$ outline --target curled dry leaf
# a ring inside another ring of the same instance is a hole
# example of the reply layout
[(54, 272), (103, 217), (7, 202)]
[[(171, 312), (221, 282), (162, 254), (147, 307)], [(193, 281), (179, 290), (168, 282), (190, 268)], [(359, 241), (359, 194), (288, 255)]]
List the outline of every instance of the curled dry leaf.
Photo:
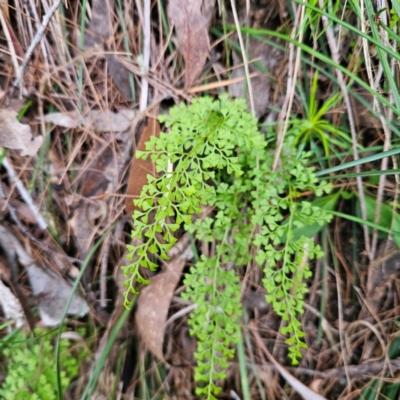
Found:
[[(131, 164), (128, 182), (126, 205), (126, 210), (128, 214), (132, 214), (137, 207), (134, 205), (133, 200), (139, 198), (143, 186), (147, 184), (147, 175), (150, 174), (156, 176), (155, 164), (149, 159), (144, 160), (133, 157)], [(156, 119), (146, 117), (137, 121), (138, 122), (131, 127), (131, 132), (135, 140), (138, 139), (136, 150), (145, 151), (145, 143), (150, 140), (151, 136), (159, 137), (160, 129), (160, 125)]]
[(64, 113), (60, 112), (48, 114), (44, 116), (44, 121), (69, 129), (76, 128), (80, 125), (87, 128), (103, 132), (119, 132), (128, 130), (135, 116), (135, 111), (128, 109), (121, 109), (116, 113), (109, 110), (90, 110), (87, 116), (83, 116), (77, 111)]
[(39, 136), (33, 139), (30, 126), (29, 125), (20, 123), (17, 118), (17, 113), (13, 110), (9, 108), (0, 109), (0, 147), (4, 147), (10, 149), (21, 150), (21, 156), (31, 156), (35, 155), (42, 144), (43, 140), (43, 136)]
[(170, 20), (175, 26), (177, 30), (179, 42), (186, 66), (185, 85), (186, 90), (190, 87), (196, 78), (200, 75), (209, 51), (209, 45), (208, 28), (211, 21), (209, 17), (214, 1), (205, 1), (204, 5), (202, 0), (170, 0), (168, 6), (168, 16)]
[(193, 255), (190, 247), (186, 247), (188, 242), (188, 237), (186, 234), (176, 245), (171, 251), (175, 249), (184, 247), (184, 250), (178, 255), (173, 256), (171, 260), (168, 262), (166, 271), (162, 272), (152, 279), (151, 284), (143, 289), (139, 297), (137, 304), (137, 311), (135, 317), (137, 326), (141, 336), (148, 349), (154, 353), (160, 360), (165, 361), (163, 353), (163, 343), (168, 312), (173, 295), (187, 261), (193, 257)]

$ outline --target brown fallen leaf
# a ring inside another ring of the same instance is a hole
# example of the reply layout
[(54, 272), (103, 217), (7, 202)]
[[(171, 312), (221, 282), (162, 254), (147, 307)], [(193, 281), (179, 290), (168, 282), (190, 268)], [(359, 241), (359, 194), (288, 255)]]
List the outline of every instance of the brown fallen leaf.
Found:
[[(7, 254), (8, 261), (14, 259), (20, 264), (25, 267), (27, 273), (34, 297), (37, 299), (39, 312), (42, 323), (46, 326), (54, 326), (60, 323), (68, 299), (71, 293), (71, 286), (69, 285), (49, 269), (44, 269), (37, 263), (33, 259), (28, 253), (14, 234), (4, 226), (0, 225), (0, 245)], [(68, 315), (75, 315), (82, 316), (86, 315), (89, 309), (87, 303), (79, 294), (75, 293), (73, 297), (68, 311)], [(28, 314), (25, 314), (29, 322)], [(21, 305), (24, 306), (21, 301)], [(14, 287), (16, 288), (15, 282)]]
[(143, 289), (139, 297), (137, 304), (137, 310), (135, 316), (136, 324), (139, 330), (141, 336), (148, 349), (154, 353), (160, 360), (165, 361), (163, 350), (163, 343), (168, 312), (173, 295), (187, 261), (193, 257), (190, 246), (188, 249), (189, 236), (185, 235), (174, 247), (170, 252), (171, 260), (167, 262), (167, 267), (166, 271), (162, 272), (152, 279), (151, 284)]
[(209, 44), (208, 29), (210, 23), (209, 12), (210, 7), (214, 2), (199, 0), (170, 0), (168, 6), (168, 16), (170, 20), (175, 26), (177, 30), (179, 42), (186, 66), (185, 85), (185, 90), (189, 89), (196, 78), (200, 75), (208, 54), (210, 46)]
[(10, 149), (21, 150), (21, 156), (31, 156), (35, 155), (42, 144), (43, 140), (43, 136), (37, 136), (33, 140), (30, 125), (20, 123), (17, 118), (17, 113), (13, 110), (9, 108), (5, 108), (0, 110), (0, 147), (4, 147)]
[[(138, 209), (134, 204), (132, 199), (136, 199), (139, 198), (142, 187), (147, 184), (147, 175), (150, 174), (156, 177), (155, 165), (150, 159), (144, 160), (133, 157), (130, 169), (127, 191), (126, 210), (128, 214), (132, 214), (134, 210)], [(137, 123), (132, 126), (131, 131), (133, 138), (138, 138), (138, 143), (136, 149), (141, 151), (145, 150), (145, 143), (150, 140), (151, 136), (159, 137), (160, 130), (160, 126), (157, 120), (153, 118), (146, 117), (137, 121)]]
[(82, 126), (103, 132), (120, 132), (128, 130), (135, 116), (135, 111), (128, 109), (121, 109), (116, 113), (109, 110), (90, 110), (87, 116), (83, 116), (77, 111), (69, 112), (65, 113), (59, 112), (48, 114), (44, 116), (44, 121), (69, 129), (76, 128), (81, 124)]
[[(112, 22), (115, 6), (115, 0), (93, 0), (92, 5), (92, 17), (87, 27), (84, 42), (85, 49), (96, 48), (96, 53), (99, 54), (99, 50), (113, 50), (111, 43), (113, 33), (111, 20)], [(104, 55), (107, 62), (107, 70), (112, 79), (115, 86), (127, 100), (132, 100), (131, 90), (129, 82), (129, 71), (120, 63), (115, 55), (109, 53)]]
[[(251, 38), (249, 42), (248, 57), (255, 61), (269, 72), (268, 74), (262, 73), (253, 62), (249, 66), (249, 70), (251, 74), (258, 73), (251, 80), (253, 92), (253, 97), (256, 115), (259, 118), (269, 112), (271, 105), (278, 105), (271, 98), (273, 86), (273, 80), (277, 74), (277, 70), (282, 70), (282, 58), (284, 54), (281, 50), (277, 49), (270, 45)], [(234, 69), (231, 78), (236, 79), (240, 77), (245, 77), (245, 70), (243, 64), (243, 60), (240, 54), (232, 52)], [(242, 98), (249, 94), (246, 88), (247, 82), (245, 80), (236, 82), (229, 87), (229, 92), (232, 97)]]

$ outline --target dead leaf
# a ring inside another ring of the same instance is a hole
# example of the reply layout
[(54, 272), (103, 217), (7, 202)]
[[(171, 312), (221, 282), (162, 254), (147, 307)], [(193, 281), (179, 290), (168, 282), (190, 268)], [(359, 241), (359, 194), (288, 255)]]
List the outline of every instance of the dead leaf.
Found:
[(115, 86), (120, 92), (124, 98), (128, 100), (132, 100), (131, 86), (129, 82), (129, 78), (130, 72), (124, 67), (122, 65), (114, 54), (106, 54), (107, 66), (108, 73), (111, 77)]
[(93, 0), (92, 4), (92, 8), (91, 19), (86, 29), (88, 31), (85, 35), (84, 42), (85, 48), (92, 47), (98, 44), (102, 44), (103, 40), (107, 40), (111, 34), (111, 16), (113, 12), (114, 8), (114, 0)]
[(152, 279), (151, 284), (143, 289), (139, 297), (137, 304), (137, 310), (135, 315), (136, 323), (142, 338), (148, 349), (154, 353), (160, 360), (165, 361), (163, 353), (163, 343), (166, 323), (168, 312), (173, 295), (187, 261), (193, 257), (192, 249), (187, 245), (189, 236), (185, 235), (170, 252), (176, 253), (177, 248), (183, 249), (168, 262), (166, 271), (162, 272)]
[[(271, 83), (271, 75), (275, 76), (282, 59), (283, 52), (270, 45), (254, 39), (250, 39), (249, 46), (249, 59), (256, 59), (258, 64), (268, 71), (268, 75), (260, 71), (254, 63), (249, 64), (249, 70), (252, 74), (257, 73), (251, 80), (256, 117), (259, 118), (267, 113), (271, 105), (271, 91), (273, 87)], [(245, 76), (242, 56), (233, 51), (233, 63), (235, 68), (233, 71), (231, 78), (234, 79)], [(246, 80), (236, 82), (229, 87), (229, 92), (232, 97), (243, 98), (248, 92), (246, 89)]]
[(4, 284), (0, 278), (0, 305), (3, 311), (6, 320), (16, 320), (16, 328), (20, 327), (24, 325), (24, 316), (23, 311), (21, 305), (10, 289), (6, 286)]
[[(58, 276), (51, 272), (42, 268), (37, 264), (33, 260), (13, 233), (0, 224), (0, 242), (3, 250), (6, 248), (12, 256), (16, 256), (20, 264), (26, 268), (27, 274), (31, 285), (32, 291), (38, 302), (39, 313), (42, 321), (45, 326), (54, 326), (60, 323), (65, 307), (67, 301), (71, 293), (71, 287)], [(87, 304), (76, 292), (73, 296), (72, 301), (68, 310), (68, 315), (76, 315), (83, 316), (89, 311)]]
[(207, 22), (207, 27), (209, 27), (211, 23), (213, 15), (214, 15), (215, 2), (217, 1), (213, 0), (203, 0), (202, 3), (202, 12)]
[(21, 156), (31, 156), (35, 155), (42, 144), (43, 140), (43, 136), (37, 136), (36, 138), (32, 139), (31, 129), (29, 125), (20, 123), (17, 118), (17, 113), (13, 110), (9, 108), (0, 109), (0, 147), (4, 147), (10, 149), (21, 150)]
[(135, 116), (135, 111), (128, 109), (121, 109), (116, 113), (109, 110), (90, 110), (87, 116), (83, 116), (77, 111), (65, 113), (60, 112), (48, 114), (44, 116), (44, 121), (69, 129), (81, 126), (103, 132), (119, 132), (128, 130)]
[[(133, 157), (130, 169), (127, 191), (126, 208), (127, 214), (132, 214), (134, 210), (138, 209), (134, 204), (132, 199), (137, 199), (140, 195), (143, 186), (147, 184), (147, 175), (150, 174), (156, 177), (155, 164), (149, 159), (144, 160)], [(137, 146), (137, 150), (141, 151), (145, 150), (145, 143), (150, 140), (151, 136), (159, 137), (160, 129), (160, 125), (156, 119), (146, 117), (140, 120), (130, 129), (134, 139), (139, 138)]]
[[(89, 251), (93, 247), (94, 240), (104, 225), (107, 225), (107, 220), (109, 213), (108, 203), (103, 200), (99, 199), (92, 201), (86, 201), (86, 199), (82, 198), (73, 206), (74, 210), (72, 215), (68, 222), (80, 259), (85, 259)], [(90, 270), (89, 266), (86, 271)]]
[(193, 82), (201, 73), (210, 48), (209, 44), (208, 29), (210, 21), (209, 14), (209, 6), (203, 7), (203, 0), (170, 0), (168, 6), (168, 16), (170, 20), (175, 26), (177, 30), (179, 42), (186, 66), (185, 85), (185, 90), (189, 89)]
[[(19, 218), (32, 224), (36, 223), (37, 219), (30, 208), (24, 203), (18, 200), (13, 198), (14, 199), (10, 199), (10, 203), (17, 213), (19, 217)], [(8, 213), (7, 206), (7, 200), (2, 198), (0, 198), (0, 218), (4, 217)]]
[[(85, 49), (96, 48), (98, 54), (98, 49), (105, 50), (112, 50), (108, 44), (110, 43), (110, 37), (113, 32), (111, 23), (115, 6), (115, 0), (94, 0), (92, 4), (92, 17), (86, 29), (87, 32), (84, 39)], [(107, 53), (104, 56), (107, 61), (107, 70), (113, 81), (116, 87), (127, 100), (132, 100), (132, 96), (129, 81), (129, 71), (124, 67), (123, 67), (114, 54)]]
[[(42, 323), (46, 326), (56, 326), (61, 322), (66, 304), (71, 294), (71, 287), (54, 274), (48, 271), (43, 269), (35, 264), (33, 264), (27, 268), (27, 272), (33, 293), (38, 298), (39, 304), (39, 311)], [(71, 304), (68, 310), (68, 315), (75, 315), (82, 317), (88, 313), (89, 308), (85, 301), (79, 295), (75, 293), (72, 298)]]

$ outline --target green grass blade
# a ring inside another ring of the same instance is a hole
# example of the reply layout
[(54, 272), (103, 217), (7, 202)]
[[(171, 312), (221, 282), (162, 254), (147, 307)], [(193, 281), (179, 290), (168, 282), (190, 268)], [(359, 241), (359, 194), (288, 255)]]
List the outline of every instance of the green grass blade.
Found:
[(251, 400), (250, 392), (249, 387), (249, 383), (246, 362), (246, 358), (243, 339), (242, 331), (240, 329), (239, 337), (239, 341), (237, 347), (237, 351), (239, 363), (239, 367), (241, 384), (242, 390), (243, 400)]
[(383, 159), (383, 158), (392, 156), (398, 154), (400, 154), (400, 149), (393, 149), (391, 150), (370, 156), (357, 160), (356, 160), (324, 170), (316, 172), (316, 176), (320, 176), (345, 169), (350, 168), (370, 162), (372, 162)]
[(367, 171), (359, 173), (353, 173), (323, 177), (321, 178), (324, 179), (339, 179), (360, 177), (369, 177), (374, 176), (389, 175), (400, 174), (400, 169), (395, 169), (391, 170), (385, 170), (383, 171), (379, 170), (375, 170)]
[(69, 297), (60, 322), (56, 339), (55, 348), (55, 358), (56, 366), (57, 384), (58, 396), (59, 400), (63, 400), (63, 396), (61, 382), (60, 354), (60, 343), (62, 331), (63, 326), (73, 297), (78, 287), (84, 273), (92, 257), (106, 237), (114, 227), (112, 226), (100, 237), (89, 252), (84, 261), (81, 267), (80, 272), (73, 285), (71, 289), (71, 293)]
[(99, 377), (107, 358), (110, 351), (119, 333), (130, 314), (130, 313), (133, 308), (132, 306), (130, 309), (125, 309), (118, 320), (111, 333), (98, 361), (97, 362), (90, 379), (81, 398), (83, 400), (87, 399), (91, 399)]

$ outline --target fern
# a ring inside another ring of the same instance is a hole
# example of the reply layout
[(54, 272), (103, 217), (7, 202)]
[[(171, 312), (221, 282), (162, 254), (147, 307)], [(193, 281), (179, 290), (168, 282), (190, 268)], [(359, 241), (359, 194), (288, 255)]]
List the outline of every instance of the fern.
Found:
[[(146, 152), (137, 152), (136, 156), (145, 159), (149, 156), (156, 165), (156, 171), (162, 175), (158, 178), (148, 175), (148, 184), (143, 187), (140, 198), (134, 202), (143, 211), (134, 211), (134, 229), (131, 236), (144, 242), (137, 246), (128, 246), (129, 253), (128, 258), (133, 261), (131, 265), (123, 268), (124, 274), (129, 277), (124, 283), (127, 288), (125, 295), (125, 305), (129, 307), (129, 293), (137, 293), (133, 283), (150, 283), (140, 273), (140, 266), (154, 271), (157, 265), (149, 259), (149, 254), (158, 254), (164, 260), (168, 259), (167, 253), (177, 240), (173, 234), (182, 223), (190, 224), (193, 214), (202, 212), (200, 206), (208, 204), (215, 194), (214, 186), (208, 182), (215, 177), (215, 169), (225, 169), (229, 173), (241, 174), (241, 167), (233, 151), (238, 147), (256, 147), (261, 148), (264, 144), (254, 120), (246, 111), (245, 103), (241, 100), (229, 101), (227, 96), (222, 96), (217, 101), (207, 98), (196, 99), (189, 108), (183, 104), (171, 110), (170, 116), (163, 116), (158, 119), (171, 129), (169, 134), (161, 133), (159, 138), (153, 137), (146, 144)], [(168, 169), (169, 162), (174, 164), (173, 172)], [(175, 217), (175, 223), (169, 223), (169, 217)]]
[[(182, 295), (197, 305), (189, 320), (191, 332), (198, 337), (196, 378), (199, 383), (197, 393), (213, 400), (219, 392), (218, 381), (225, 379), (229, 359), (235, 354), (232, 346), (238, 342), (241, 316), (239, 269), (250, 268), (255, 262), (264, 269), (263, 283), (268, 293), (266, 298), (276, 312), (286, 323), (281, 332), (287, 336), (288, 352), (293, 364), (297, 363), (305, 344), (299, 316), (302, 312), (307, 288), (305, 282), (311, 275), (308, 259), (319, 258), (322, 254), (320, 247), (302, 233), (302, 227), (317, 222), (322, 225), (329, 221), (329, 215), (309, 202), (297, 200), (303, 192), (312, 191), (317, 197), (330, 190), (330, 185), (318, 182), (313, 169), (308, 166), (309, 153), (297, 158), (291, 137), (287, 140), (280, 168), (272, 173), (272, 156), (266, 151), (266, 137), (258, 132), (256, 122), (246, 110), (245, 102), (239, 100), (231, 101), (225, 95), (216, 100), (202, 98), (187, 106), (181, 105), (172, 109), (170, 115), (159, 118), (171, 130), (169, 134), (162, 133), (159, 138), (154, 137), (147, 143), (145, 152), (138, 152), (137, 157), (151, 158), (160, 174), (159, 178), (148, 175), (148, 185), (144, 186), (139, 200), (134, 202), (142, 211), (135, 211), (132, 237), (140, 240), (141, 244), (128, 247), (132, 264), (124, 268), (126, 283), (125, 304), (129, 307), (129, 295), (136, 292), (135, 283), (150, 283), (142, 274), (141, 267), (154, 270), (157, 266), (152, 257), (156, 253), (163, 259), (168, 259), (167, 253), (177, 240), (174, 232), (183, 225), (199, 239), (215, 243), (215, 251), (209, 259), (203, 255), (185, 277), (186, 292)], [(199, 214), (203, 205), (214, 206), (215, 216), (193, 221), (194, 214)]]
[(297, 158), (294, 149), (287, 143), (290, 152), (281, 158), (282, 164), (280, 170), (271, 173), (272, 160), (264, 159), (259, 169), (251, 169), (248, 180), (254, 185), (252, 207), (254, 211), (252, 223), (260, 228), (253, 242), (258, 249), (256, 260), (259, 265), (264, 266), (264, 286), (269, 294), (265, 298), (273, 307), (275, 311), (288, 324), (280, 330), (285, 335), (290, 335), (286, 342), (289, 346), (289, 355), (293, 364), (297, 364), (301, 356), (300, 349), (307, 347), (301, 338), (305, 337), (297, 314), (303, 313), (304, 297), (308, 291), (304, 281), (312, 276), (307, 259), (319, 258), (323, 255), (320, 246), (316, 245), (311, 238), (297, 234), (302, 227), (316, 223), (323, 225), (330, 221), (332, 215), (306, 201), (299, 202), (295, 201), (303, 192), (312, 191), (318, 196), (330, 191), (331, 185), (325, 182), (319, 183), (312, 167), (307, 167), (308, 159), (311, 153), (304, 153), (302, 158)]
[[(59, 398), (57, 388), (57, 379), (54, 361), (54, 351), (51, 341), (50, 331), (36, 328), (35, 333), (38, 339), (29, 339), (27, 333), (23, 332), (17, 332), (12, 341), (1, 343), (1, 350), (5, 360), (2, 360), (6, 368), (6, 373), (5, 378), (0, 387), (0, 399), (29, 400), (51, 400)], [(80, 364), (87, 355), (87, 351), (81, 351), (77, 357), (71, 353), (71, 347), (67, 340), (61, 341), (61, 356), (60, 360), (62, 369), (61, 374), (61, 386), (64, 391), (69, 385), (74, 377), (78, 375)]]

